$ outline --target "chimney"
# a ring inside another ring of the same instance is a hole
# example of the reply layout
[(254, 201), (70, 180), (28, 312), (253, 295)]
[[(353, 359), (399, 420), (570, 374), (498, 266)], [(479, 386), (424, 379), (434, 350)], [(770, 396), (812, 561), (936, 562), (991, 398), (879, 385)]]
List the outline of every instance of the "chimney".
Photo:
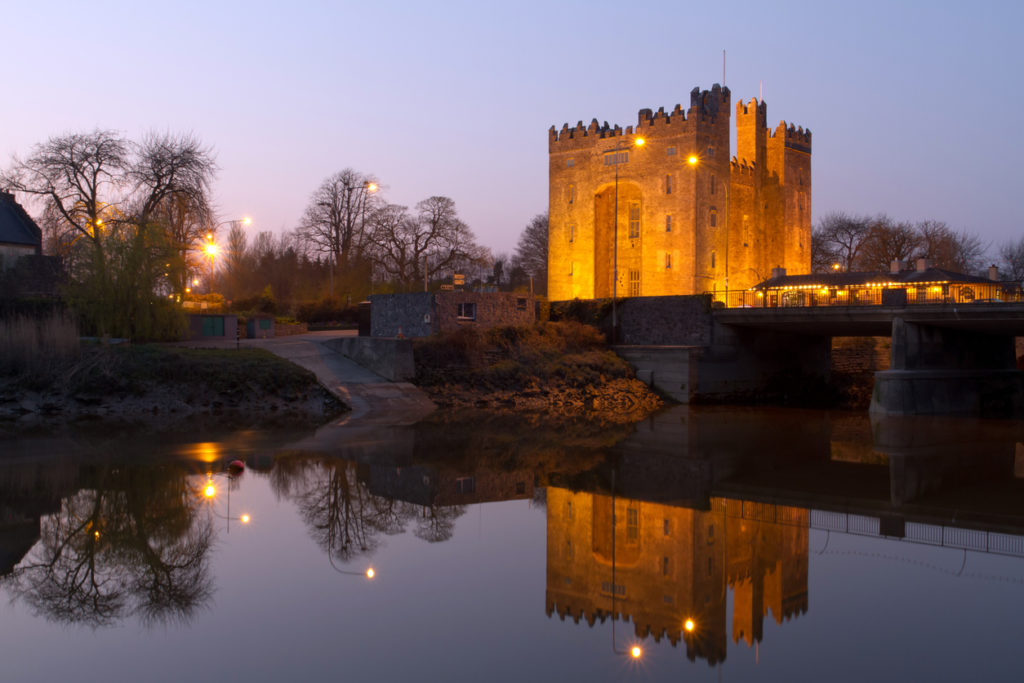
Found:
[(989, 267), (988, 272), (988, 276), (989, 280), (994, 281), (1000, 281), (1000, 276), (998, 267), (994, 264)]
[(916, 268), (917, 272), (924, 272), (932, 266), (932, 262), (928, 259), (922, 258), (916, 259)]
[(901, 260), (892, 260), (890, 267), (890, 274), (899, 274), (905, 267), (905, 262)]
[(782, 267), (776, 267), (771, 269), (771, 279), (780, 278), (786, 276), (786, 269)]

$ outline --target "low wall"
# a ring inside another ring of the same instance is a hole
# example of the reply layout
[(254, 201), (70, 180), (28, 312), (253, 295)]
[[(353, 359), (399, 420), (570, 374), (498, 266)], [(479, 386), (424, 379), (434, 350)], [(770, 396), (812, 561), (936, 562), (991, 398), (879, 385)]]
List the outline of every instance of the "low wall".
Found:
[(415, 374), (415, 368), (413, 359), (412, 340), (403, 339), (372, 337), (342, 337), (325, 341), (324, 345), (372, 371), (391, 381), (403, 382), (412, 380)]

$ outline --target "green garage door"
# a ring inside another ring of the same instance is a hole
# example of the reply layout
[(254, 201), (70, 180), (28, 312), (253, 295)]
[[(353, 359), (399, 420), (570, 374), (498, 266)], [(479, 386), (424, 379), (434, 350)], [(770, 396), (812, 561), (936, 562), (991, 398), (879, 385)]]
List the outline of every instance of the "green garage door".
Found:
[(221, 316), (207, 316), (202, 318), (202, 336), (218, 336), (223, 337), (225, 333), (224, 328), (224, 318)]

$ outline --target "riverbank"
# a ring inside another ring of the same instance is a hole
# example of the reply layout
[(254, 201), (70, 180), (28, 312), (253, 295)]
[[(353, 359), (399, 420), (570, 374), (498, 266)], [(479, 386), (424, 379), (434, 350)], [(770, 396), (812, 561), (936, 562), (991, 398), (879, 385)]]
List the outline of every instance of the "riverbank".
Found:
[(585, 417), (607, 422), (626, 423), (642, 419), (662, 406), (662, 399), (636, 378), (628, 363), (611, 351), (598, 331), (590, 326), (572, 322), (549, 322), (530, 327), (506, 327), (481, 330), (465, 326), (454, 333), (417, 341), (414, 346), (416, 382), (440, 407), (483, 410), (499, 412), (538, 413), (563, 417)]
[(91, 344), (83, 346), (79, 354), (26, 368), (10, 369), (0, 377), (0, 420), (9, 425), (55, 424), (97, 420), (165, 425), (197, 416), (217, 417), (233, 424), (244, 422), (317, 425), (347, 408), (320, 384), (313, 373), (262, 349), (223, 350), (182, 348), (152, 345), (110, 346)]

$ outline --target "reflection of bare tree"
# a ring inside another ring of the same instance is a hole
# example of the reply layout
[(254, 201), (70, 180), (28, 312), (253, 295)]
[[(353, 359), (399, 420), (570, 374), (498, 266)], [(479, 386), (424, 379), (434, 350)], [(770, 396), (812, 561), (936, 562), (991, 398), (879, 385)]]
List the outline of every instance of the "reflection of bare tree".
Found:
[(60, 512), (40, 520), (40, 540), (5, 582), (15, 596), (21, 597), (39, 613), (55, 621), (100, 626), (110, 625), (122, 618), (134, 615), (147, 622), (189, 618), (193, 610), (209, 598), (211, 590), (208, 572), (208, 558), (213, 532), (209, 517), (195, 514), (197, 502), (183, 476), (153, 478), (137, 472), (128, 472), (126, 485), (113, 489), (84, 489), (62, 501)]
[(280, 493), (294, 499), (313, 539), (326, 551), (332, 560), (347, 562), (360, 555), (370, 555), (380, 544), (380, 534), (396, 534), (404, 531), (407, 519), (411, 516), (408, 504), (371, 494), (357, 475), (357, 468), (354, 463), (338, 460), (321, 461), (294, 460), (280, 463), (275, 468), (275, 487)]
[(465, 513), (465, 506), (444, 506), (433, 505), (420, 508), (421, 513), (417, 519), (417, 527), (414, 533), (417, 537), (432, 543), (440, 542), (450, 539), (453, 533), (455, 520)]

